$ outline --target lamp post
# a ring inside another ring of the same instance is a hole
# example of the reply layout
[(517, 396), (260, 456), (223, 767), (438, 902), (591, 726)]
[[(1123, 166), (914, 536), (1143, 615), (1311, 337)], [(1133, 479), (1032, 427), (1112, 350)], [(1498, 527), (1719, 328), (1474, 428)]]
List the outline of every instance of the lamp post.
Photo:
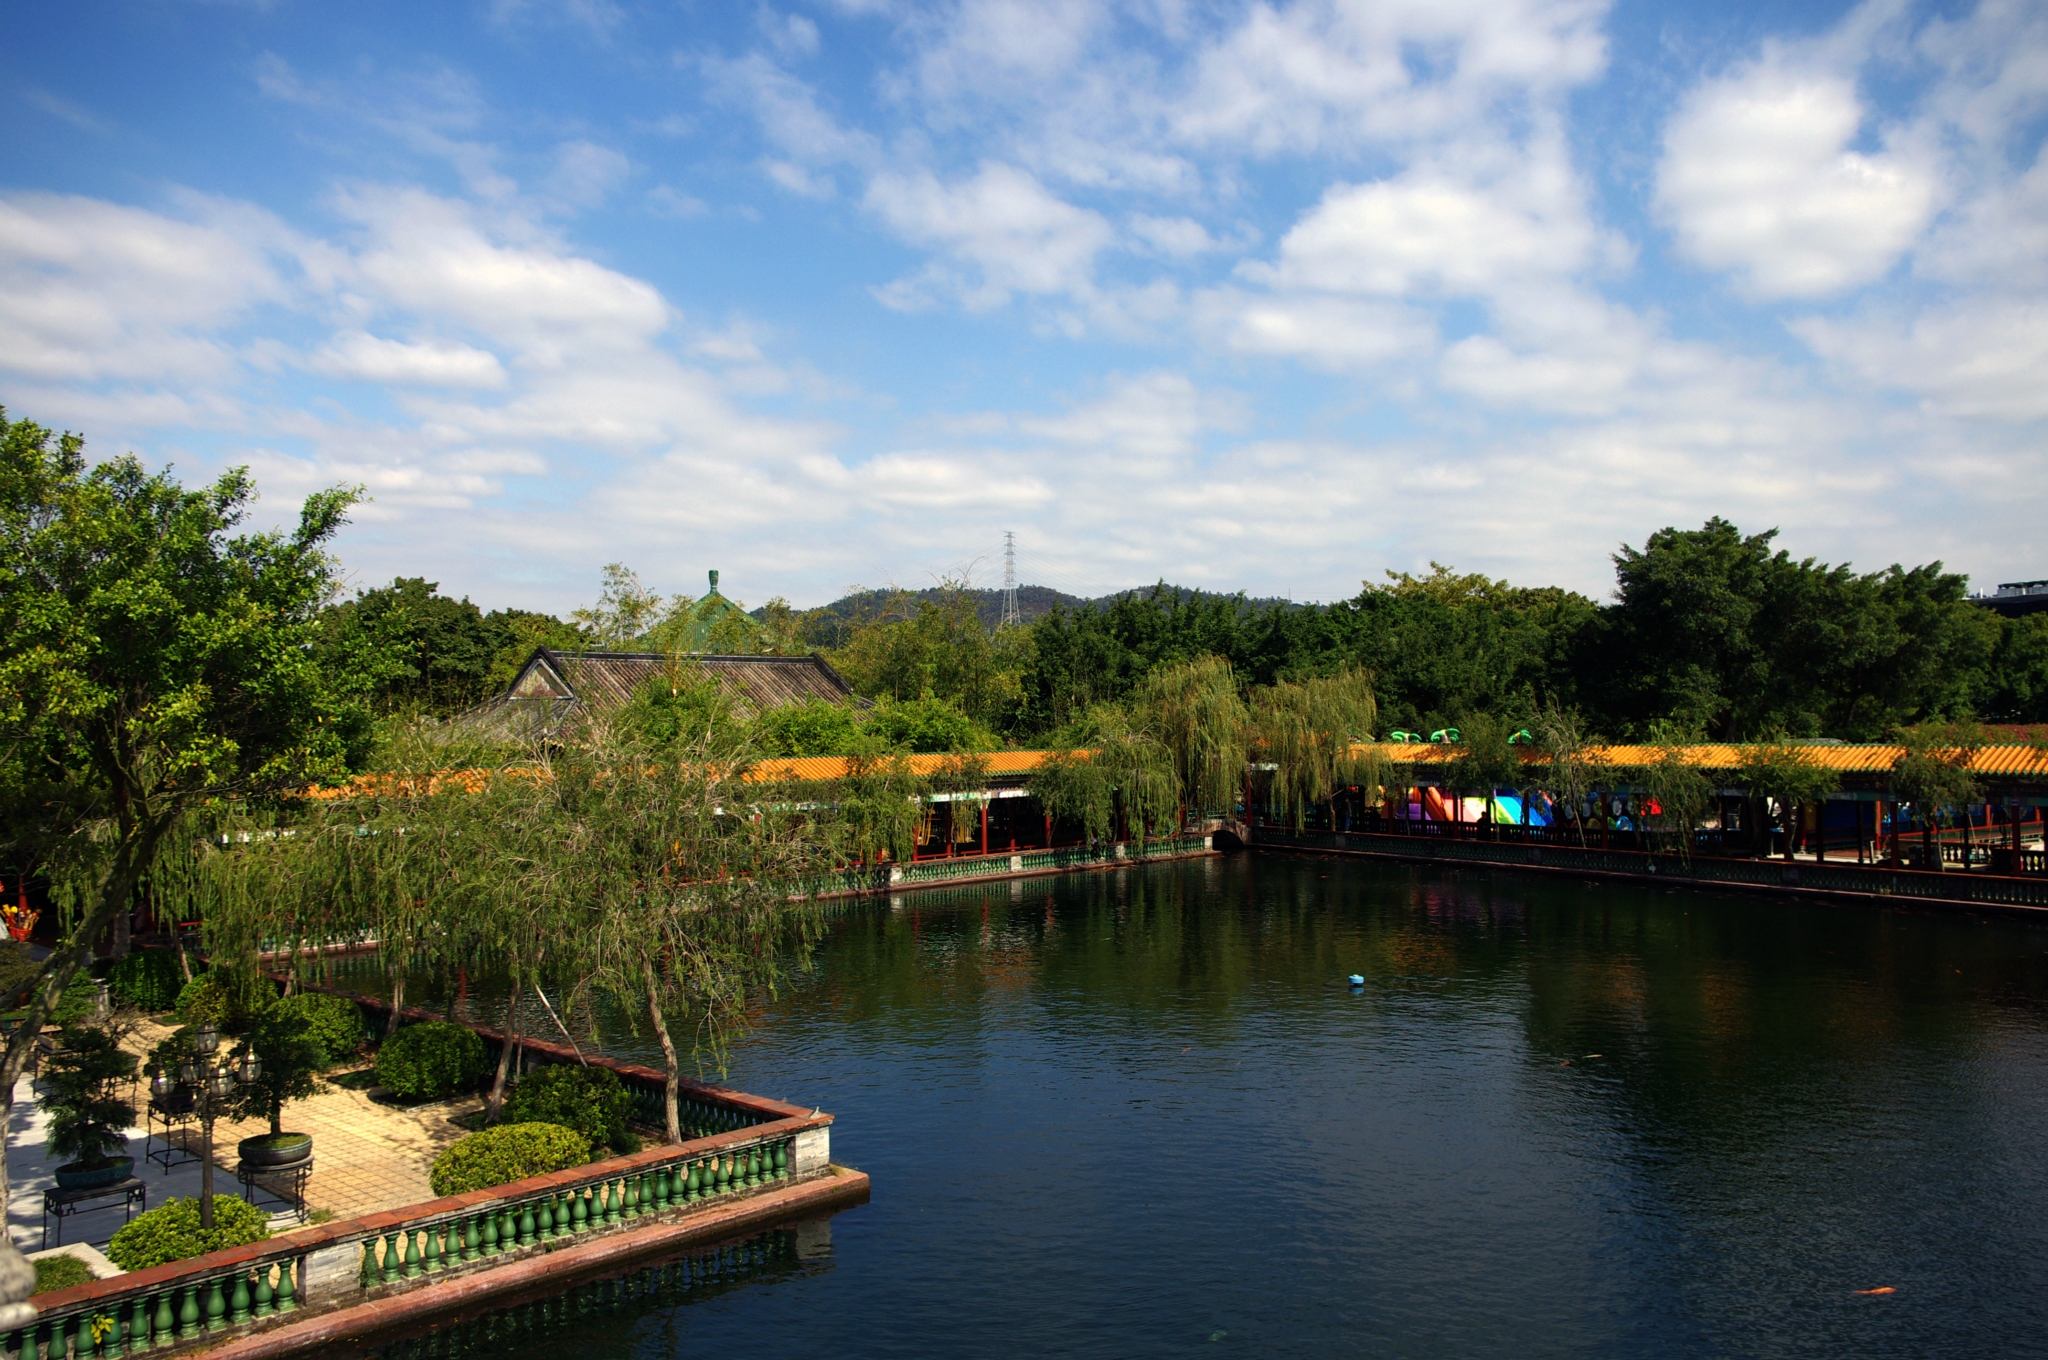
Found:
[(194, 1091), (202, 1132), (202, 1184), (200, 1202), (200, 1227), (207, 1232), (214, 1227), (213, 1210), (214, 1183), (213, 1128), (222, 1102), (240, 1085), (252, 1084), (261, 1077), (261, 1061), (252, 1049), (246, 1046), (223, 1057), (220, 1053), (221, 1034), (214, 1021), (202, 1022), (194, 1037), (193, 1053), (180, 1061), (179, 1082)]

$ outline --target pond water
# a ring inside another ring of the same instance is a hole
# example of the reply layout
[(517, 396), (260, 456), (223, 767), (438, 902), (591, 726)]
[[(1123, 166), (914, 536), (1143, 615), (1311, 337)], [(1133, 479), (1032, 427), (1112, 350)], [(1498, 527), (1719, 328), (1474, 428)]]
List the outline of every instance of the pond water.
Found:
[(2048, 1349), (2048, 928), (2011, 920), (1802, 905), (1692, 892), (1293, 858), (1236, 857), (907, 896), (849, 908), (834, 920), (812, 973), (766, 1008), (730, 1070), (732, 1085), (835, 1112), (834, 1158), (873, 1176), (872, 1203), (716, 1258), (664, 1266), (390, 1345), (385, 1355), (550, 1356), (655, 1357), (736, 1353), (937, 1355), (1836, 1356), (2021, 1353)]

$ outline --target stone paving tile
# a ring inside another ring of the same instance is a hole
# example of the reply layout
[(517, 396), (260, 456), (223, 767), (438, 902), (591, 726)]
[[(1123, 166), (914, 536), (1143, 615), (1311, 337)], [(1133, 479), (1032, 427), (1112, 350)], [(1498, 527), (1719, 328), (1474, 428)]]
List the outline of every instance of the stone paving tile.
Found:
[[(421, 1106), (401, 1107), (373, 1101), (368, 1092), (328, 1084), (324, 1093), (284, 1107), (284, 1128), (313, 1135), (314, 1167), (307, 1189), (308, 1208), (347, 1218), (434, 1198), (427, 1176), (434, 1156), (469, 1132), (451, 1121), (456, 1117), (482, 1110), (482, 1097), (472, 1094)], [(238, 1140), (268, 1132), (267, 1122), (219, 1120), (214, 1130), (217, 1190), (237, 1190), (233, 1174)], [(144, 1052), (172, 1032), (170, 1027), (146, 1022), (132, 1045)], [(195, 1152), (200, 1138), (195, 1126), (188, 1138)]]

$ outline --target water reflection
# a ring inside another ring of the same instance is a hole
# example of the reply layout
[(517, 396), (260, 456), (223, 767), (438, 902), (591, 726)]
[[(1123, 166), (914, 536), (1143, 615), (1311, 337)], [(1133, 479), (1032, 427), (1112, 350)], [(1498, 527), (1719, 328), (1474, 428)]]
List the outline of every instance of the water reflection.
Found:
[(791, 1282), (829, 1269), (830, 1221), (820, 1218), (637, 1264), (629, 1271), (597, 1277), (511, 1302), (438, 1318), (431, 1326), (339, 1353), (383, 1360), (468, 1360), (472, 1357), (512, 1360), (582, 1354), (595, 1337), (608, 1344), (651, 1348), (656, 1354), (684, 1354), (681, 1308), (718, 1299), (736, 1291)]
[[(912, 1354), (1374, 1351), (1386, 1355), (1888, 1354), (2026, 1351), (2044, 1322), (2037, 1282), (2048, 1261), (2048, 932), (2028, 921), (1837, 908), (1724, 895), (1302, 860), (1235, 858), (920, 894), (848, 908), (834, 922), (811, 972), (759, 1010), (757, 1032), (734, 1053), (733, 1084), (836, 1112), (835, 1156), (874, 1175), (874, 1203), (835, 1220), (839, 1266), (827, 1277), (725, 1303), (684, 1306), (693, 1339)], [(647, 1059), (652, 1048), (602, 1026), (610, 1050)], [(636, 1342), (602, 1354), (667, 1354)]]

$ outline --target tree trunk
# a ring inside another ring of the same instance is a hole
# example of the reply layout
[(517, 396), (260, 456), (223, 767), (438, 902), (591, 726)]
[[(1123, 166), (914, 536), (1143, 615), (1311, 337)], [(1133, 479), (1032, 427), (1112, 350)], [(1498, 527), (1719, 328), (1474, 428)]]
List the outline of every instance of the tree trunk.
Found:
[(511, 989), (500, 1056), (492, 1087), (487, 1096), (485, 1113), (487, 1124), (495, 1124), (502, 1111), (507, 1081), (515, 1049), (518, 1045), (517, 1027), (517, 1008), (521, 995), (521, 985), (515, 980)]
[(671, 1143), (680, 1143), (682, 1139), (679, 1114), (680, 1069), (676, 1051), (659, 1004), (656, 974), (651, 962), (643, 960), (652, 1024), (663, 1048), (666, 1075), (665, 1098), (666, 1136)]
[(401, 1009), (403, 1005), (406, 978), (404, 972), (400, 971), (394, 983), (391, 1004), (385, 1034), (387, 1038), (397, 1033), (401, 1023)]
[[(77, 925), (69, 939), (45, 960), (41, 977), (19, 1026), (10, 1035), (0, 1062), (0, 1129), (9, 1125), (14, 1090), (45, 1024), (74, 976), (89, 957), (93, 941), (106, 929), (114, 914), (131, 901), (173, 816), (164, 814), (142, 819), (117, 848), (93, 911)], [(0, 1225), (7, 1221), (9, 1177), (0, 1167)], [(15, 1251), (9, 1236), (0, 1231), (0, 1257)]]

